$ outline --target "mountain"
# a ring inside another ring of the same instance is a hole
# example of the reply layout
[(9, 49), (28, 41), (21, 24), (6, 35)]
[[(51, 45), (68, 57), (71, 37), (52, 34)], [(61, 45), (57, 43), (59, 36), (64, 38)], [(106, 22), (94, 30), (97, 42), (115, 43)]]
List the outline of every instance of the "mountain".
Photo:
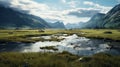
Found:
[(98, 13), (92, 17), (89, 21), (85, 23), (84, 27), (81, 28), (96, 28), (94, 29), (99, 28), (103, 28), (116, 29), (120, 29), (120, 4), (117, 5), (110, 10), (107, 14)]
[(57, 21), (58, 22), (50, 23), (48, 24), (53, 28), (61, 29), (65, 29), (65, 24), (64, 26), (63, 22)]
[(77, 28), (79, 28), (79, 25), (75, 23), (68, 23), (64, 26), (68, 29)]
[(9, 7), (5, 7), (2, 5), (0, 5), (0, 28), (3, 29), (17, 29), (15, 28), (20, 29), (22, 29), (20, 28), (27, 29), (25, 28), (30, 29), (45, 28), (50, 28), (50, 25), (45, 21), (41, 18), (36, 16), (31, 15), (24, 13), (21, 12), (13, 9)]
[(81, 22), (77, 23), (69, 23), (64, 26), (68, 29), (77, 28), (83, 28), (83, 27), (85, 23), (84, 22)]
[(106, 14), (104, 18), (103, 27), (108, 28), (119, 28), (120, 30), (120, 4), (117, 5), (113, 8)]
[(117, 5), (110, 10), (107, 14), (99, 13), (96, 14), (92, 17), (91, 18), (88, 22), (80, 24), (67, 24), (66, 27), (69, 28), (81, 28), (94, 29), (103, 28), (116, 29), (120, 29), (120, 4)]
[(71, 28), (86, 28), (90, 29), (97, 28), (102, 28), (102, 23), (103, 25), (102, 21), (103, 23), (103, 19), (105, 15), (106, 14), (98, 13), (96, 14), (87, 22), (81, 22), (74, 24), (69, 24), (71, 23), (66, 24), (66, 28), (70, 29)]
[(102, 28), (102, 25), (103, 19), (105, 15), (106, 14), (98, 13), (96, 14), (87, 22), (85, 24), (83, 28)]

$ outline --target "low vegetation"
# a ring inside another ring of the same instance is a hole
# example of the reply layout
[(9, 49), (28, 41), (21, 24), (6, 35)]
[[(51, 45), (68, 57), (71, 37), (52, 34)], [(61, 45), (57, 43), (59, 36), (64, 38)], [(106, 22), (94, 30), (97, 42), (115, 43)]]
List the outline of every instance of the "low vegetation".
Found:
[(94, 29), (88, 30), (90, 29), (83, 29), (85, 30), (81, 30), (81, 32), (85, 33), (80, 35), (81, 36), (86, 36), (84, 37), (94, 38), (107, 39), (111, 40), (120, 41), (120, 34), (119, 36), (120, 32), (118, 30), (106, 29)]
[[(79, 56), (71, 54), (68, 52), (65, 51), (61, 53), (52, 53), (48, 52), (42, 53), (26, 53), (8, 52), (1, 52), (0, 55), (0, 67), (120, 67), (120, 56), (114, 56), (102, 53), (96, 54), (92, 56), (86, 56), (88, 57), (83, 56)], [(85, 29), (63, 30), (57, 30), (53, 29), (51, 30), (47, 29), (43, 31), (45, 32), (38, 30), (0, 30), (0, 41), (6, 42), (10, 41), (19, 42), (28, 42), (45, 41), (60, 41), (60, 39), (54, 38), (49, 39), (37, 38), (32, 38), (30, 37), (46, 36), (56, 34), (69, 34), (67, 35), (77, 34), (79, 36), (83, 37), (96, 38), (105, 39), (109, 39), (117, 41), (120, 41), (120, 32), (119, 30), (103, 29)], [(40, 49), (56, 50), (58, 49), (53, 46), (49, 46), (51, 47), (41, 47)]]
[(110, 31), (106, 31), (103, 33), (108, 34), (112, 34), (112, 32)]
[(43, 49), (50, 50), (57, 51), (58, 49), (54, 46), (48, 46), (44, 47), (40, 47), (40, 49), (42, 49), (45, 50)]
[(55, 34), (57, 32), (55, 31), (47, 30), (43, 32), (38, 30), (0, 30), (0, 41), (6, 41), (19, 42), (24, 42), (28, 43), (40, 41), (59, 41), (63, 39), (59, 39), (52, 37), (54, 38), (49, 39), (39, 38), (35, 38), (33, 39), (29, 37), (33, 37), (44, 36)]
[[(71, 54), (67, 52), (57, 53), (17, 53), (13, 52), (7, 53), (9, 52), (5, 53), (7, 52), (3, 53), (0, 53), (0, 67), (120, 67), (120, 56), (114, 56), (106, 54), (101, 53), (99, 54), (94, 55), (91, 57), (86, 57), (78, 56)], [(79, 58), (82, 58), (80, 61)]]
[(45, 29), (47, 30), (44, 30), (44, 32), (42, 32), (38, 30), (0, 30), (0, 40), (3, 41), (8, 41), (23, 42), (29, 42), (44, 41), (60, 41), (61, 39), (54, 38), (48, 39), (39, 38), (29, 39), (30, 37), (45, 36), (51, 35), (54, 34), (69, 34), (67, 35), (77, 34), (79, 36), (93, 38), (95, 38), (108, 39), (120, 41), (120, 34), (119, 36), (120, 32), (119, 30), (104, 29), (75, 29), (71, 30), (73, 29), (67, 30), (61, 30), (51, 29), (53, 30), (49, 29)]

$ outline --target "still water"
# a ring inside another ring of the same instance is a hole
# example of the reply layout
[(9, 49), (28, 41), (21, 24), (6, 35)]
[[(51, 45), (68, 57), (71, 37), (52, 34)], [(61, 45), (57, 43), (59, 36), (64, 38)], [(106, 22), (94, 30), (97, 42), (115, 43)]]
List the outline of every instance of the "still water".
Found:
[[(0, 52), (15, 52), (13, 51), (18, 52), (46, 52), (44, 51), (49, 52), (47, 51), (52, 52), (58, 52), (67, 51), (74, 54), (87, 56), (102, 52), (103, 52), (115, 55), (120, 55), (120, 42), (108, 41), (107, 41), (100, 39), (94, 39), (82, 37), (79, 37), (75, 34), (74, 34), (70, 36), (65, 36), (68, 34), (63, 34), (65, 35), (55, 36), (57, 35), (45, 36), (40, 36), (40, 37), (45, 39), (49, 39), (53, 37), (60, 38), (58, 39), (65, 38), (59, 42), (55, 41), (47, 41), (41, 42), (41, 41), (34, 43), (23, 43), (7, 42), (0, 42)], [(40, 47), (44, 47), (47, 46), (56, 46), (54, 47), (58, 49), (58, 51), (48, 50), (44, 50), (40, 49)], [(108, 48), (112, 45), (116, 45), (114, 46), (118, 48), (116, 48), (110, 49)], [(38, 37), (31, 37), (34, 38), (40, 38)]]

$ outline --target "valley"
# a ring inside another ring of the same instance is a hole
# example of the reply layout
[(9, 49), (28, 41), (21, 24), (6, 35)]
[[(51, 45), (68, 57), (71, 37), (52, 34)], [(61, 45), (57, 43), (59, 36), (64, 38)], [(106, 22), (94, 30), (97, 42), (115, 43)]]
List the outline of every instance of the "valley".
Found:
[[(112, 45), (115, 46), (120, 47), (120, 41), (119, 43), (120, 34), (119, 36), (120, 32), (119, 30), (103, 29), (78, 29), (74, 30), (72, 29), (68, 30), (62, 29), (46, 29), (44, 30), (0, 30), (0, 59), (0, 66), (24, 66), (24, 65), (32, 67), (34, 66), (37, 67), (41, 66), (46, 67), (44, 66), (53, 67), (53, 66), (60, 67), (80, 67), (78, 66), (87, 67), (91, 66), (94, 67), (104, 66), (103, 67), (109, 66), (114, 67), (114, 66), (118, 67), (120, 58), (119, 55), (120, 55), (119, 51), (120, 52), (119, 48), (114, 48), (110, 49), (106, 48)], [(109, 45), (109, 43), (110, 41), (111, 45)], [(111, 64), (108, 62), (112, 62), (112, 64)], [(81, 60), (79, 59), (82, 58)]]
[(32, 0), (0, 0), (0, 67), (120, 67), (120, 1), (118, 0), (103, 0), (105, 1), (99, 0), (89, 0), (91, 1), (85, 0)]
[[(19, 66), (21, 67), (25, 65), (31, 67), (35, 66), (36, 67), (41, 66), (54, 67), (52, 66), (59, 67), (82, 67), (90, 67), (88, 66), (97, 67), (103, 67), (108, 66), (115, 67), (113, 66), (119, 67), (119, 62), (118, 62), (120, 59), (119, 54), (120, 56), (120, 41), (119, 43), (120, 37), (120, 32), (119, 30), (103, 29), (67, 29), (46, 29), (42, 30), (38, 29), (40, 30), (0, 30), (0, 60), (0, 66)], [(113, 46), (118, 48), (108, 48), (112, 46)], [(108, 63), (111, 62), (113, 63)]]

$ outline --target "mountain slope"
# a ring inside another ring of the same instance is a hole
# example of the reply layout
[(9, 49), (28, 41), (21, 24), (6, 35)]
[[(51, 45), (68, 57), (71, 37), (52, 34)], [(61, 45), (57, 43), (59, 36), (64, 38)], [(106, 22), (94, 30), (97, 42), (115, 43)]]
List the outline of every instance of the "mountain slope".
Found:
[(103, 28), (116, 29), (120, 29), (120, 4), (118, 5), (117, 5), (110, 10), (107, 14), (98, 13), (95, 15), (87, 22), (85, 24), (82, 28), (92, 28), (96, 29), (97, 28)]
[(64, 26), (69, 29), (76, 28), (84, 28), (82, 27), (86, 24), (84, 22), (81, 22), (77, 23), (69, 23)]
[[(94, 29), (99, 28), (103, 28), (116, 29), (120, 29), (120, 4), (119, 4), (117, 5), (110, 10), (107, 14), (98, 13), (92, 17), (89, 21), (84, 24), (81, 25), (83, 26), (77, 25), (73, 25), (71, 24), (70, 26), (70, 24), (66, 26), (76, 27), (75, 26), (78, 28), (85, 28), (91, 29), (90, 28)], [(78, 27), (78, 26), (79, 26), (80, 27)]]
[(14, 10), (11, 8), (5, 7), (1, 5), (0, 6), (0, 28), (7, 29), (12, 29), (21, 28), (19, 29), (24, 28), (30, 29), (43, 28), (49, 28), (50, 27), (48, 23), (42, 19), (38, 17), (31, 15), (19, 12), (19, 11)]
[(120, 4), (117, 5), (106, 14), (104, 18), (103, 26), (106, 28), (119, 28), (120, 30)]
[(58, 21), (54, 23), (49, 23), (49, 25), (53, 28), (61, 29), (65, 29), (65, 24), (64, 26), (63, 22)]
[(98, 13), (96, 14), (87, 22), (86, 23), (83, 28), (101, 28), (102, 26), (103, 19), (105, 15), (106, 14)]
[(86, 28), (90, 29), (97, 28), (102, 28), (102, 23), (103, 25), (102, 21), (103, 23), (103, 19), (105, 15), (106, 14), (98, 13), (94, 15), (89, 21), (85, 23), (86, 22), (82, 22), (75, 24), (67, 24), (66, 27), (69, 28)]

